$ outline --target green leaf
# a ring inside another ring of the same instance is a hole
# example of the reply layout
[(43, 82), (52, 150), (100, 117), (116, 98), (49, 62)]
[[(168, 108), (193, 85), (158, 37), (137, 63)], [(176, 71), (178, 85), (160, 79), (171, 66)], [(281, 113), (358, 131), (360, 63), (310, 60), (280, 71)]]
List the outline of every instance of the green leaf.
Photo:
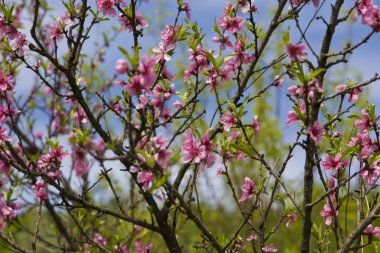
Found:
[(326, 71), (326, 69), (324, 68), (320, 68), (315, 70), (311, 73), (310, 73), (308, 77), (307, 76), (307, 81), (310, 81), (315, 77)]
[(285, 45), (289, 45), (290, 43), (290, 27), (288, 27), (288, 29), (283, 33), (282, 38), (282, 39), (285, 44)]
[(132, 66), (132, 59), (129, 54), (124, 48), (120, 47), (117, 48), (121, 51), (121, 52), (127, 59), (130, 63)]
[(153, 185), (148, 191), (148, 192), (152, 192), (156, 189), (160, 187), (166, 183), (168, 178), (169, 178), (170, 174), (171, 173), (168, 173), (156, 179)]
[(204, 50), (202, 50), (202, 51), (212, 63), (215, 69), (216, 69), (218, 68), (217, 63), (213, 55), (210, 53)]

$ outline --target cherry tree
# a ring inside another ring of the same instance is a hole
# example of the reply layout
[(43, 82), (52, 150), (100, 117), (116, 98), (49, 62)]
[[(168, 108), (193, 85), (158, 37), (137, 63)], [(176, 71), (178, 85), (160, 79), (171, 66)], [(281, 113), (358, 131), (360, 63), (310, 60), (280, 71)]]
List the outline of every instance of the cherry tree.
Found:
[[(143, 12), (153, 2), (136, 0), (56, 1), (4, 1), (0, 3), (1, 66), (0, 73), (0, 170), (1, 174), (0, 215), (0, 237), (2, 247), (13, 252), (255, 252), (283, 252), (296, 249), (301, 252), (356, 252), (373, 249), (380, 236), (379, 214), (380, 136), (376, 107), (368, 101), (368, 86), (380, 80), (377, 73), (365, 81), (348, 71), (338, 74), (336, 70), (350, 66), (352, 56), (378, 37), (380, 26), (379, 8), (375, 0), (337, 1), (280, 0), (267, 2), (271, 8), (270, 14), (261, 11), (259, 1), (241, 0), (226, 2), (223, 10), (214, 21), (212, 37), (192, 18), (192, 5), (203, 3), (178, 0), (173, 5), (174, 17), (159, 28), (154, 47), (145, 46), (149, 38), (145, 31), (156, 21)], [(302, 153), (304, 158), (300, 179), (295, 182), (284, 174), (293, 169), (294, 156)], [(339, 31), (354, 28), (365, 32), (343, 46)], [(270, 106), (281, 89), (288, 93), (278, 102), (290, 111), (270, 114)], [(295, 132), (287, 145), (277, 130), (283, 123)], [(111, 51), (117, 54), (111, 73), (107, 73), (106, 54)], [(116, 36), (122, 36), (125, 45), (117, 47)], [(318, 35), (309, 31), (310, 26), (318, 27)], [(212, 191), (226, 193), (214, 199)], [(295, 242), (289, 238), (293, 235), (300, 239)], [(102, 30), (102, 39), (96, 39)]]

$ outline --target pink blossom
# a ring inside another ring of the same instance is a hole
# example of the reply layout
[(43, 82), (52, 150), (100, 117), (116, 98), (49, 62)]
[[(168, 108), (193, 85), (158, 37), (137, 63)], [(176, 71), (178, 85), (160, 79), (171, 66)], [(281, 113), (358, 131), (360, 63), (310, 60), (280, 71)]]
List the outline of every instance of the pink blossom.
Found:
[(84, 110), (82, 109), (84, 108), (79, 108), (79, 110), (75, 112), (74, 112), (73, 116), (76, 120), (77, 125), (83, 124), (87, 124), (88, 122), (87, 116)]
[[(310, 1), (308, 0), (290, 0), (290, 1), (292, 4), (297, 5), (303, 2), (309, 3), (308, 2)], [(319, 0), (312, 0), (314, 6), (316, 9), (319, 5)]]
[(8, 205), (3, 205), (1, 208), (1, 213), (3, 217), (7, 220), (9, 220), (13, 219), (16, 215), (17, 214), (15, 210), (13, 209), (15, 208), (13, 208)]
[(171, 60), (171, 56), (170, 53), (175, 49), (176, 45), (174, 44), (165, 44), (162, 40), (159, 44), (159, 46), (152, 49), (153, 53), (157, 54), (159, 56), (156, 61), (157, 62), (161, 62), (169, 61)]
[(136, 76), (132, 76), (130, 83), (129, 82), (126, 86), (126, 89), (130, 95), (139, 95), (142, 91), (146, 90), (146, 86), (143, 84), (142, 79), (140, 75), (139, 76), (135, 75)]
[(252, 242), (256, 241), (257, 239), (257, 235), (251, 234), (251, 235), (247, 237), (247, 241)]
[(290, 44), (286, 46), (286, 49), (288, 54), (291, 61), (299, 61), (301, 62), (307, 59), (306, 52), (306, 48), (304, 45), (300, 44), (295, 45), (295, 44), (290, 43)]
[(268, 253), (273, 253), (278, 251), (276, 247), (272, 246), (264, 246), (262, 249), (263, 252)]
[(46, 189), (45, 188), (45, 182), (41, 180), (40, 180), (38, 181), (37, 181), (35, 185), (32, 186), (32, 189), (36, 191), (36, 197), (37, 197), (41, 200), (46, 200), (48, 198)]
[(107, 241), (101, 234), (97, 233), (94, 236), (94, 237), (93, 241), (98, 244), (103, 246), (107, 245)]
[(196, 163), (200, 163), (200, 168), (203, 169), (211, 167), (214, 165), (216, 159), (213, 153), (213, 145), (207, 133), (204, 134), (202, 138), (202, 142), (197, 139), (194, 139), (192, 130), (190, 128), (185, 134), (185, 139), (181, 149), (186, 155), (183, 160), (184, 163), (188, 163), (192, 161), (192, 160)]
[(154, 67), (156, 62), (156, 58), (154, 57), (152, 57), (148, 58), (148, 57), (144, 55), (142, 58), (138, 67), (139, 73), (140, 71), (141, 82), (145, 89), (149, 89), (151, 87), (152, 83), (155, 78), (155, 74), (153, 68)]
[(366, 166), (360, 170), (360, 173), (359, 173), (368, 184), (368, 185), (372, 186), (376, 184), (376, 183), (380, 177), (380, 167), (376, 164), (378, 163), (374, 163), (367, 166)]
[(85, 152), (82, 148), (75, 147), (74, 146), (71, 154), (73, 163), (73, 168), (77, 175), (77, 176), (81, 177), (87, 175), (89, 171), (89, 163), (86, 157), (86, 153)]
[(320, 125), (318, 121), (315, 121), (312, 126), (310, 126), (307, 130), (308, 134), (309, 134), (311, 139), (316, 143), (321, 142), (322, 140), (321, 136), (324, 134), (325, 134), (325, 129)]
[(0, 37), (3, 37), (5, 34), (8, 39), (9, 40), (13, 40), (17, 37), (18, 33), (17, 29), (16, 28), (13, 24), (11, 24), (4, 18), (0, 18)]
[(185, 11), (186, 15), (186, 17), (189, 21), (191, 18), (191, 10), (190, 3), (186, 2), (182, 5), (181, 10), (184, 11)]
[(274, 77), (273, 85), (279, 89), (280, 89), (283, 83), (284, 83), (284, 79), (282, 78), (279, 77), (281, 76), (277, 75)]
[(349, 164), (349, 163), (346, 159), (342, 159), (342, 155), (343, 154), (339, 153), (334, 156), (336, 157), (329, 155), (325, 158), (327, 159), (322, 160), (321, 163), (324, 167), (324, 170), (327, 171), (334, 170), (332, 169), (340, 170), (348, 166)]
[(183, 106), (181, 102), (177, 100), (173, 103), (173, 107), (175, 107), (177, 109), (181, 109)]
[(242, 32), (242, 27), (244, 23), (244, 18), (240, 17), (236, 17), (228, 15), (225, 14), (224, 16), (217, 19), (218, 24), (219, 24), (222, 31), (228, 31), (232, 33)]
[(232, 44), (229, 38), (228, 34), (223, 34), (223, 37), (213, 37), (213, 42), (218, 43), (220, 43), (220, 46), (221, 50), (225, 50), (227, 46), (228, 47), (232, 47)]
[(231, 134), (227, 139), (228, 142), (232, 142), (233, 141), (239, 137), (241, 133), (240, 131), (234, 131), (236, 132), (232, 132)]
[(369, 235), (369, 236), (373, 236), (380, 237), (380, 227), (375, 227), (371, 224), (369, 224), (363, 231), (363, 233)]
[(116, 62), (115, 69), (118, 74), (125, 74), (128, 70), (128, 66), (127, 61), (123, 59), (120, 59)]
[(364, 133), (372, 124), (370, 117), (366, 109), (364, 109), (361, 111), (362, 119), (360, 120), (356, 120), (354, 125), (360, 129), (360, 133)]
[(345, 84), (341, 84), (339, 85), (335, 88), (335, 92), (337, 93), (341, 93), (345, 91), (346, 91), (347, 87)]
[(218, 168), (216, 174), (218, 177), (222, 176), (223, 174), (223, 169), (222, 168)]
[[(136, 10), (135, 15), (135, 25), (143, 28), (148, 27), (148, 23), (143, 19), (141, 12), (140, 12)], [(130, 21), (132, 19), (130, 18), (125, 17), (122, 13), (119, 16), (119, 21), (121, 21), (123, 30), (124, 29), (126, 29), (131, 32), (133, 31)]]
[(8, 131), (4, 128), (0, 128), (0, 146), (3, 142), (4, 141), (9, 141), (12, 139), (5, 133)]
[(248, 199), (252, 198), (254, 193), (255, 184), (250, 178), (246, 177), (245, 177), (245, 181), (243, 185), (241, 187), (242, 192), (243, 190), (243, 194), (239, 200), (241, 202), (246, 201)]
[(59, 146), (55, 148), (54, 146), (49, 152), (50, 157), (57, 160), (58, 161), (62, 161), (63, 159), (67, 154), (67, 153), (63, 151), (63, 146), (59, 145)]
[(256, 114), (253, 119), (253, 129), (255, 134), (257, 134), (260, 130), (260, 125), (258, 120), (258, 116)]
[(96, 0), (96, 3), (98, 6), (99, 11), (103, 13), (102, 14), (106, 16), (108, 15), (112, 16), (116, 16), (116, 10), (113, 8), (117, 0)]
[(348, 101), (353, 103), (357, 102), (359, 98), (359, 94), (363, 91), (362, 87), (357, 87), (359, 88), (350, 89)]
[(8, 75), (1, 70), (0, 71), (0, 90), (3, 91), (13, 91), (14, 84), (13, 80), (13, 76), (12, 75)]
[(229, 111), (228, 111), (224, 113), (220, 119), (220, 122), (223, 124), (224, 128), (225, 131), (229, 132), (232, 127), (236, 122), (236, 120), (233, 114)]
[(286, 222), (286, 227), (289, 228), (291, 224), (292, 223), (296, 221), (297, 221), (297, 217), (296, 214), (292, 213), (294, 214), (291, 214), (287, 217), (289, 217), (287, 224)]
[(140, 239), (138, 239), (135, 241), (136, 253), (149, 253), (152, 248), (153, 248), (153, 245), (154, 244), (150, 243), (145, 247), (144, 248)]
[(128, 253), (128, 252), (125, 245), (115, 245), (114, 247), (115, 253)]
[(160, 149), (159, 149), (157, 153), (154, 156), (155, 160), (160, 166), (160, 167), (164, 169), (167, 168), (169, 160), (173, 155), (173, 151), (171, 150), (167, 150), (164, 148)]
[(47, 28), (48, 28), (49, 37), (48, 38), (48, 42), (49, 46), (54, 46), (54, 45), (59, 43), (62, 37), (63, 33), (62, 29), (59, 23), (52, 23), (50, 24), (49, 24)]
[(333, 204), (333, 208), (331, 208), (330, 203), (329, 205), (328, 203), (324, 205), (324, 211), (323, 209), (320, 213), (320, 216), (326, 218), (325, 224), (327, 225), (331, 225), (334, 214), (335, 212), (335, 215), (338, 215), (337, 204), (335, 203)]
[(206, 157), (206, 148), (204, 145), (203, 146), (199, 140), (194, 140), (193, 138), (193, 134), (192, 130), (188, 130), (185, 135), (185, 139), (181, 150), (186, 154), (185, 158), (183, 160), (184, 163), (188, 163), (194, 160), (194, 162), (199, 163)]
[(142, 184), (142, 189), (145, 193), (148, 189), (151, 181), (152, 182), (154, 178), (154, 177), (153, 173), (146, 171), (139, 171), (137, 177), (137, 182), (141, 184)]
[(255, 56), (253, 55), (249, 55), (245, 48), (244, 49), (243, 44), (241, 41), (237, 41), (233, 46), (232, 48), (234, 51), (235, 52), (233, 57), (229, 61), (237, 64), (244, 63), (249, 63), (255, 60)]
[(26, 39), (26, 35), (22, 33), (19, 33), (14, 44), (11, 46), (12, 50), (16, 51), (17, 55), (22, 56), (24, 56), (24, 47), (25, 47), (29, 46), (29, 42)]
[(289, 111), (288, 113), (288, 117), (286, 121), (286, 124), (289, 125), (300, 120), (298, 117), (296, 112), (294, 111)]

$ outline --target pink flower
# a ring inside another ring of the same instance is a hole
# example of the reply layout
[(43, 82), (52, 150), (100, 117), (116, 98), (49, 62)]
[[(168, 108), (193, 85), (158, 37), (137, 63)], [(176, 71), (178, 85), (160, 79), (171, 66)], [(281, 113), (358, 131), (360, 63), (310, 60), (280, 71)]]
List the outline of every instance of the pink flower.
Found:
[(359, 100), (359, 94), (363, 91), (362, 87), (358, 87), (358, 88), (351, 89), (349, 93), (349, 96), (348, 101), (354, 103)]
[(362, 119), (360, 120), (356, 120), (354, 125), (360, 129), (360, 133), (364, 133), (372, 124), (370, 117), (366, 109), (364, 109), (361, 111)]
[(380, 237), (380, 227), (374, 227), (372, 226), (374, 225), (370, 224), (366, 227), (367, 228), (363, 230), (363, 233), (369, 235), (369, 236), (373, 236)]
[(299, 61), (301, 62), (307, 59), (305, 46), (301, 44), (295, 45), (291, 43), (290, 44), (286, 46), (286, 49), (288, 54), (291, 61)]
[(219, 177), (223, 175), (223, 169), (222, 168), (218, 168), (217, 171), (216, 175)]
[(4, 141), (9, 141), (12, 139), (5, 133), (8, 131), (4, 128), (0, 128), (0, 146), (3, 142)]
[[(122, 24), (122, 28), (125, 29), (126, 29), (131, 32), (133, 31), (130, 21), (132, 19), (130, 18), (125, 17), (122, 13), (120, 13), (119, 18), (119, 20)], [(144, 28), (148, 26), (148, 24), (143, 18), (141, 13), (140, 12), (136, 10), (135, 15), (135, 25)]]
[(46, 200), (48, 198), (46, 189), (45, 188), (45, 182), (41, 180), (40, 180), (38, 181), (37, 181), (35, 185), (32, 186), (32, 189), (36, 191), (36, 197), (37, 197), (41, 200)]
[(56, 148), (52, 148), (49, 152), (50, 157), (57, 160), (58, 161), (62, 161), (63, 159), (67, 154), (67, 153), (63, 151), (63, 146), (60, 145)]
[(213, 42), (218, 43), (220, 43), (220, 46), (221, 50), (225, 50), (226, 48), (226, 46), (231, 47), (232, 47), (232, 44), (229, 38), (228, 34), (224, 33), (226, 34), (223, 34), (223, 37), (213, 37)]
[(107, 245), (107, 241), (101, 234), (97, 233), (94, 236), (94, 237), (93, 241), (98, 244), (103, 246)]
[(141, 77), (136, 75), (131, 78), (131, 82), (126, 85), (126, 89), (130, 95), (139, 95), (144, 89), (145, 88), (142, 83)]
[(318, 143), (322, 141), (321, 135), (325, 134), (325, 129), (320, 125), (318, 121), (315, 121), (312, 126), (310, 126), (307, 130), (308, 134), (309, 134), (311, 139), (316, 143)]
[(322, 160), (321, 163), (324, 167), (325, 172), (326, 171), (333, 170), (333, 169), (340, 170), (347, 166), (348, 166), (349, 162), (345, 159), (342, 160), (342, 155), (343, 154), (339, 153), (334, 156), (328, 155), (325, 160)]
[(280, 89), (283, 83), (284, 83), (284, 79), (282, 78), (279, 77), (281, 76), (277, 75), (274, 77), (273, 85), (279, 89)]
[(175, 49), (176, 45), (174, 44), (165, 44), (162, 40), (159, 44), (159, 46), (152, 49), (153, 53), (157, 54), (159, 56), (156, 61), (157, 62), (161, 62), (170, 61), (171, 59), (171, 54), (170, 56), (171, 51)]
[(296, 221), (297, 221), (297, 217), (296, 214), (292, 213), (294, 214), (290, 214), (289, 217), (289, 219), (287, 223), (286, 222), (286, 227), (289, 228), (291, 224), (292, 223)]
[(0, 71), (0, 90), (3, 91), (13, 91), (14, 84), (13, 81), (13, 77), (12, 75), (8, 75), (1, 70)]
[(197, 139), (194, 140), (192, 131), (190, 128), (185, 134), (185, 139), (181, 149), (186, 155), (183, 160), (184, 163), (188, 163), (193, 160), (195, 163), (199, 163), (201, 169), (212, 167), (214, 165), (216, 158), (212, 152), (214, 147), (212, 142), (211, 142), (207, 133), (204, 134), (202, 138), (202, 142)]
[(277, 248), (273, 246), (264, 246), (262, 249), (262, 251), (266, 253), (270, 253), (277, 252)]
[(255, 134), (257, 134), (260, 130), (260, 125), (258, 120), (258, 116), (256, 115), (255, 114), (253, 121), (253, 129)]
[(289, 111), (288, 113), (288, 117), (286, 121), (286, 124), (289, 125), (300, 120), (298, 117), (296, 112), (294, 111)]
[[(292, 4), (297, 5), (303, 2), (309, 3), (308, 2), (310, 1), (308, 0), (290, 0), (290, 1)], [(319, 0), (312, 0), (314, 6), (316, 9), (319, 5)]]
[(118, 74), (125, 74), (128, 70), (128, 66), (127, 61), (123, 59), (120, 59), (116, 62), (115, 69)]
[(148, 189), (151, 181), (152, 182), (154, 178), (154, 177), (153, 173), (146, 171), (139, 171), (137, 177), (137, 182), (144, 185), (142, 185), (142, 189), (145, 193)]
[(16, 215), (16, 211), (11, 207), (7, 205), (3, 205), (1, 208), (1, 213), (4, 218), (4, 219), (9, 220), (13, 219)]
[(242, 32), (242, 27), (244, 23), (244, 18), (240, 17), (236, 17), (228, 15), (225, 14), (223, 17), (217, 19), (218, 24), (219, 24), (222, 31), (228, 31), (232, 33)]
[(181, 150), (186, 154), (185, 158), (183, 160), (184, 163), (188, 163), (194, 160), (194, 162), (199, 163), (206, 157), (206, 148), (204, 145), (203, 146), (199, 140), (193, 140), (193, 134), (192, 130), (188, 130), (185, 135), (185, 139)]
[(74, 147), (73, 146), (73, 150), (71, 154), (73, 163), (73, 168), (77, 175), (77, 176), (81, 177), (87, 175), (89, 171), (89, 163), (86, 157), (86, 153), (85, 152), (82, 148)]
[(173, 103), (173, 107), (175, 107), (177, 109), (181, 109), (183, 106), (181, 102), (177, 100)]
[(257, 235), (251, 234), (251, 235), (247, 237), (247, 241), (252, 242), (256, 241), (257, 239)]
[(153, 244), (151, 243), (150, 243), (145, 247), (142, 246), (142, 243), (140, 239), (138, 239), (135, 241), (136, 253), (149, 253), (152, 248), (153, 248)]
[(336, 94), (337, 93), (341, 93), (345, 91), (346, 91), (347, 87), (346, 85), (342, 84), (338, 85), (335, 89)]
[(237, 131), (233, 132), (231, 134), (227, 139), (228, 142), (231, 142), (238, 138), (240, 136), (241, 132)]
[(22, 33), (19, 33), (14, 44), (11, 46), (12, 50), (16, 51), (17, 55), (22, 56), (24, 56), (24, 47), (25, 47), (29, 46), (29, 42), (25, 39), (26, 35)]
[(255, 186), (254, 182), (249, 178), (247, 177), (245, 177), (245, 181), (243, 185), (241, 187), (242, 192), (243, 190), (243, 194), (239, 200), (239, 202), (242, 202), (253, 197), (254, 190)]
[(160, 166), (160, 167), (164, 169), (167, 168), (169, 160), (173, 155), (173, 151), (171, 150), (166, 150), (166, 148), (161, 148), (163, 149), (159, 149), (159, 150), (154, 156), (155, 160)]
[(327, 225), (331, 225), (334, 214), (335, 212), (335, 215), (338, 215), (337, 205), (335, 202), (333, 205), (333, 209), (328, 203), (324, 205), (324, 211), (323, 209), (320, 213), (320, 216), (326, 218), (325, 224)]
[(191, 18), (191, 10), (190, 3), (186, 2), (182, 5), (181, 10), (184, 11), (185, 11), (186, 15), (186, 17), (189, 21)]
[(102, 14), (106, 16), (108, 15), (112, 16), (116, 16), (116, 10), (113, 8), (116, 2), (115, 0), (96, 0), (96, 3), (98, 6), (99, 11), (103, 13)]
[(115, 245), (114, 247), (115, 253), (128, 253), (128, 252), (125, 245)]
[(53, 24), (48, 24), (47, 26), (49, 34), (48, 41), (49, 46), (54, 46), (54, 45), (59, 43), (62, 37), (63, 32), (59, 23), (51, 23)]
[(153, 69), (155, 65), (156, 61), (156, 59), (157, 58), (153, 57), (148, 58), (148, 57), (144, 55), (142, 58), (138, 67), (138, 69), (140, 73), (141, 82), (145, 89), (150, 89), (151, 86), (153, 81), (155, 78), (155, 74)]
[(229, 132), (231, 128), (236, 122), (236, 120), (233, 114), (229, 111), (228, 111), (224, 113), (220, 119), (220, 122), (223, 124), (224, 128), (225, 131)]

